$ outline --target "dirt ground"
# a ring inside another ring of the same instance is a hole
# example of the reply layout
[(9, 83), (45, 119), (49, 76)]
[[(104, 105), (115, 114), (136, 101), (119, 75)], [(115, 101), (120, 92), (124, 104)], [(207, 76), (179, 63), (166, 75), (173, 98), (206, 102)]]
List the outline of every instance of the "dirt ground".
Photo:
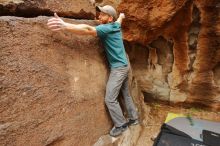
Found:
[(148, 103), (145, 105), (150, 107), (149, 117), (148, 120), (142, 122), (143, 127), (144, 129), (142, 133), (136, 146), (152, 146), (153, 144), (152, 138), (156, 137), (160, 130), (161, 125), (163, 124), (165, 120), (168, 113), (184, 114), (185, 115), (189, 114), (193, 117), (196, 118), (209, 120), (217, 122), (220, 122), (220, 112), (216, 112), (208, 111), (198, 108), (187, 108), (179, 106), (171, 106), (167, 104), (161, 103)]

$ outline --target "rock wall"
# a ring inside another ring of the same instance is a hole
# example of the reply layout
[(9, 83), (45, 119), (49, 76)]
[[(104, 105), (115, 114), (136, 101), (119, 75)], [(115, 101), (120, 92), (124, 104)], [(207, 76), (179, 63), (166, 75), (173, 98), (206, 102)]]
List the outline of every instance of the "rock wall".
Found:
[[(27, 18), (9, 17), (0, 17), (1, 44), (0, 61), (1, 66), (0, 71), (0, 87), (1, 91), (0, 106), (0, 145), (21, 146), (46, 146), (59, 144), (60, 145), (75, 145), (79, 146), (92, 145), (102, 135), (108, 132), (111, 127), (111, 121), (104, 105), (105, 86), (107, 79), (107, 65), (103, 50), (97, 38), (86, 36), (77, 36), (67, 32), (61, 33), (54, 33), (49, 30), (46, 25), (48, 17)], [(85, 23), (95, 25), (92, 21), (84, 21), (65, 19), (72, 23)]]
[[(220, 96), (219, 91), (220, 85), (219, 83), (214, 81), (214, 71), (216, 68), (220, 68), (219, 64), (220, 60), (220, 28), (219, 30), (220, 24), (219, 25), (220, 19), (220, 2), (216, 0), (206, 1), (199, 0), (195, 2), (195, 3), (198, 8), (200, 12), (201, 21), (200, 19), (201, 26), (198, 38), (197, 51), (197, 53), (194, 64), (193, 63), (194, 76), (192, 79), (192, 83), (190, 87), (192, 93), (188, 100), (191, 102), (195, 101), (196, 102), (203, 104), (213, 105), (213, 104), (219, 108)], [(216, 104), (212, 103), (215, 102)]]
[(220, 66), (219, 51), (220, 35), (219, 31), (220, 7), (220, 2), (217, 0), (205, 1), (201, 0), (190, 0), (172, 1), (174, 0), (160, 1), (153, 0), (147, 1), (141, 0), (135, 1), (125, 0), (119, 5), (118, 10), (125, 13), (127, 17), (123, 24), (124, 32), (124, 37), (128, 42), (128, 47), (130, 51), (131, 63), (133, 66), (135, 76), (139, 82), (140, 87), (144, 93), (146, 98), (151, 98), (175, 102), (181, 102), (192, 103), (195, 105), (201, 105), (206, 107), (210, 107), (214, 110), (220, 110), (220, 84), (217, 78)]
[(60, 1), (48, 0), (4, 0), (0, 1), (0, 16), (10, 15), (11, 16), (33, 17), (35, 17), (41, 15), (51, 16), (55, 11), (59, 16), (72, 17), (70, 18), (81, 19), (94, 19), (95, 15), (95, 9), (88, 0), (65, 0), (65, 2)]
[[(8, 145), (12, 146), (23, 145), (39, 146), (60, 145), (75, 145), (79, 146), (92, 145), (103, 135), (107, 134), (112, 124), (103, 101), (108, 73), (107, 62), (102, 47), (97, 38), (86, 36), (77, 36), (67, 32), (55, 33), (48, 30), (46, 23), (50, 15), (56, 12), (61, 16), (79, 19), (91, 19), (95, 17), (94, 5), (100, 5), (111, 4), (121, 12), (125, 12), (126, 18), (122, 25), (126, 49), (129, 56), (132, 68), (131, 81), (132, 94), (141, 114), (141, 119), (147, 119), (148, 109), (142, 101), (143, 99), (147, 102), (152, 99), (156, 99), (174, 102), (183, 102), (183, 106), (189, 103), (202, 105), (220, 111), (220, 21), (220, 0), (168, 0), (164, 1), (156, 0), (125, 0), (121, 1), (103, 0), (81, 0), (60, 2), (39, 0), (35, 1), (27, 0), (2, 0), (0, 4), (0, 30), (1, 34), (0, 53), (0, 136), (0, 145)], [(83, 23), (97, 25), (94, 21), (64, 19), (72, 23)], [(142, 132), (140, 128), (129, 135), (138, 135)], [(118, 142), (123, 145), (123, 141), (130, 137), (124, 136)], [(139, 139), (135, 137), (130, 144), (134, 144)], [(3, 16), (11, 15), (20, 17)], [(140, 89), (145, 96), (141, 94)], [(38, 17), (40, 15), (47, 15)]]

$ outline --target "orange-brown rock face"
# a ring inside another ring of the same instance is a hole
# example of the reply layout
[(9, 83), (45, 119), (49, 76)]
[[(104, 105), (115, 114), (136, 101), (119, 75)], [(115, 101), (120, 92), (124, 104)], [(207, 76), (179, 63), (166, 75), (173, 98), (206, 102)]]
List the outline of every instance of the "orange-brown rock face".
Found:
[[(99, 40), (90, 36), (77, 36), (67, 32), (53, 33), (47, 29), (46, 24), (48, 17), (24, 18), (2, 16), (0, 20), (0, 95), (0, 145), (21, 146), (25, 145), (38, 146), (60, 145), (71, 146), (89, 146), (95, 143), (101, 135), (108, 133), (112, 123), (104, 105), (105, 86), (107, 78), (107, 67), (102, 46), (99, 44)], [(126, 18), (122, 25), (126, 49), (131, 62), (133, 78), (132, 94), (142, 98), (142, 95), (137, 87), (144, 93), (144, 99), (147, 103), (150, 98), (175, 102), (196, 103), (210, 107), (214, 110), (220, 110), (220, 0), (127, 0), (123, 0), (118, 7), (119, 12), (125, 12)], [(0, 15), (8, 15), (28, 17), (34, 17), (40, 15), (52, 15), (55, 11), (61, 16), (82, 19), (93, 19), (95, 15), (94, 5), (113, 4), (116, 8), (120, 0), (84, 0), (66, 1), (38, 0), (34, 1), (28, 0), (2, 0), (0, 4)], [(142, 108), (141, 118), (144, 119), (148, 110), (144, 104), (139, 101), (138, 108)], [(65, 20), (72, 23), (83, 23), (96, 25), (94, 21)]]
[(189, 97), (189, 101), (197, 102), (203, 104), (210, 106), (215, 106), (219, 107), (218, 103), (220, 99), (220, 95), (218, 91), (220, 85), (215, 83), (214, 80), (214, 74), (213, 72), (215, 68), (220, 68), (219, 64), (220, 60), (219, 56), (220, 52), (220, 33), (219, 29), (220, 15), (220, 2), (217, 0), (207, 0), (203, 1), (201, 0), (197, 0), (195, 3), (198, 8), (200, 12), (201, 17), (200, 24), (201, 22), (201, 27), (198, 38), (197, 53), (195, 61), (193, 65), (194, 75), (191, 86), (190, 91), (192, 92), (192, 96)]
[[(206, 1), (201, 0), (193, 1), (172, 1), (174, 0), (158, 1), (154, 0), (148, 1), (141, 0), (135, 1), (125, 0), (119, 5), (118, 10), (126, 14), (126, 19), (123, 24), (124, 36), (125, 40), (132, 43), (129, 48), (130, 56), (132, 56), (131, 63), (135, 69), (134, 73), (143, 92), (150, 97), (177, 102), (183, 102), (183, 101), (205, 105), (214, 109), (220, 109), (220, 95), (219, 88), (220, 86), (218, 77), (220, 57), (219, 52), (220, 37), (219, 32), (220, 12), (220, 1), (216, 0)], [(151, 49), (149, 48), (156, 48), (158, 59), (158, 64), (154, 65), (156, 69), (149, 68), (151, 64), (145, 61), (150, 59)], [(133, 42), (141, 44), (144, 47), (135, 46)], [(140, 57), (140, 48), (143, 49)], [(167, 63), (173, 65), (164, 65)], [(166, 51), (162, 49), (169, 49)]]
[(124, 22), (124, 37), (126, 40), (138, 42), (145, 45), (149, 43), (155, 39), (160, 35), (163, 33), (163, 29), (162, 29), (166, 23), (170, 21), (174, 16), (185, 4), (187, 0), (174, 1), (172, 0), (161, 1), (157, 0), (148, 0), (150, 1), (140, 0), (135, 1), (129, 0), (125, 0), (119, 5), (118, 9), (120, 12), (124, 12), (126, 16), (126, 20)]
[(65, 2), (61, 1), (47, 0), (4, 0), (0, 2), (0, 15), (11, 15), (27, 17), (35, 17), (41, 15), (53, 15), (54, 12), (58, 13), (61, 16), (69, 17), (77, 19), (94, 19), (95, 15), (95, 8), (90, 4), (92, 3), (88, 0), (65, 0)]
[[(0, 30), (1, 34), (0, 69), (0, 91), (1, 96), (0, 101), (0, 145), (21, 146), (27, 145), (36, 146), (40, 146), (54, 144), (77, 146), (90, 146), (102, 135), (108, 132), (111, 126), (111, 121), (108, 117), (104, 103), (105, 86), (107, 78), (107, 68), (103, 50), (100, 46), (98, 39), (88, 36), (78, 36), (67, 33), (54, 33), (47, 29), (46, 23), (49, 17), (26, 18), (8, 17), (0, 17)], [(94, 25), (94, 22), (82, 21), (75, 21), (65, 20), (74, 23), (86, 23)]]

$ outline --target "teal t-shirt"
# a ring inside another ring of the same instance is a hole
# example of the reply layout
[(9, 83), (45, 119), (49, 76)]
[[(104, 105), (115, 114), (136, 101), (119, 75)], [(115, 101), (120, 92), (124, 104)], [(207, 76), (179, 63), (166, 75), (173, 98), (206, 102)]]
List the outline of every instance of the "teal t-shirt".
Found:
[(100, 38), (105, 48), (106, 54), (111, 68), (115, 68), (127, 65), (128, 64), (127, 60), (124, 46), (122, 38), (121, 26), (120, 23), (116, 22), (112, 22), (114, 23), (103, 24), (96, 26), (96, 29), (98, 37)]

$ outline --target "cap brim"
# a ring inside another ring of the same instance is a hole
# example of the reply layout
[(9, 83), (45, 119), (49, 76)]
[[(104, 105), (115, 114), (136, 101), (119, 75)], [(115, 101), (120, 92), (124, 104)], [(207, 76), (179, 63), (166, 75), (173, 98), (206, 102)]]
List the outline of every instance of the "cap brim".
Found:
[(96, 7), (96, 11), (101, 12), (101, 7), (97, 6)]

